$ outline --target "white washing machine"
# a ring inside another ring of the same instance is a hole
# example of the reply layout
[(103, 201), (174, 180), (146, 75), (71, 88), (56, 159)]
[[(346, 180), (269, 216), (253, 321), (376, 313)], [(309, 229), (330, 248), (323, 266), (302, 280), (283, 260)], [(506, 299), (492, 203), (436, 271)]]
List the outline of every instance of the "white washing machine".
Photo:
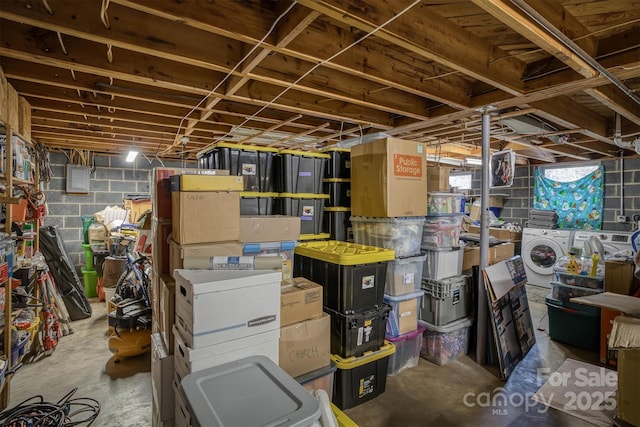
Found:
[(589, 240), (592, 236), (598, 239), (604, 248), (605, 254), (603, 255), (611, 255), (621, 251), (629, 250), (629, 256), (633, 252), (632, 239), (631, 239), (633, 232), (601, 231), (597, 231), (575, 230), (573, 245), (574, 246), (583, 250), (585, 241)]
[(574, 230), (556, 230), (529, 228), (523, 228), (522, 245), (521, 253), (527, 276), (527, 283), (535, 285), (550, 288), (549, 283), (554, 280), (554, 271), (553, 267), (558, 259), (567, 254), (573, 242), (573, 238)]

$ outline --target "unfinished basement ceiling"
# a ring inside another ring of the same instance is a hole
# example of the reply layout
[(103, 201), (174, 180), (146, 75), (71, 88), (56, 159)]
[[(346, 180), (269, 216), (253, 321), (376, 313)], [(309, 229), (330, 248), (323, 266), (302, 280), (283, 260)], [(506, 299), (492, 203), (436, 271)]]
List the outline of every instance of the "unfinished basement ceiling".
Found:
[[(0, 5), (0, 64), (11, 85), (32, 104), (32, 136), (52, 148), (87, 149), (99, 153), (121, 154), (134, 147), (153, 158), (192, 157), (218, 140), (311, 150), (340, 143), (351, 144), (386, 135), (428, 143), (431, 155), (463, 159), (480, 155), (481, 123), (480, 110), (492, 106), (492, 150), (511, 148), (534, 164), (618, 157), (621, 149), (614, 143), (615, 113), (621, 116), (621, 139), (625, 154), (635, 155), (634, 143), (640, 136), (640, 5), (639, 1), (513, 0), (375, 0), (221, 1), (101, 0), (1, 0)], [(513, 123), (539, 123), (539, 131), (525, 132)]]

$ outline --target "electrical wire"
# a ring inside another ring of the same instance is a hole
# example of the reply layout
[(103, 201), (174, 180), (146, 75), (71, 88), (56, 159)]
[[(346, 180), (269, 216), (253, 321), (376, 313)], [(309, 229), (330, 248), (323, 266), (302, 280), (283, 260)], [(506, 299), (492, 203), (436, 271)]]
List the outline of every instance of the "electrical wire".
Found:
[(50, 427), (67, 427), (83, 425), (90, 426), (95, 420), (100, 412), (100, 403), (95, 399), (84, 397), (72, 398), (78, 388), (74, 388), (57, 402), (53, 403), (45, 401), (43, 395), (37, 395), (27, 399), (15, 406), (0, 412), (0, 427), (37, 426)]

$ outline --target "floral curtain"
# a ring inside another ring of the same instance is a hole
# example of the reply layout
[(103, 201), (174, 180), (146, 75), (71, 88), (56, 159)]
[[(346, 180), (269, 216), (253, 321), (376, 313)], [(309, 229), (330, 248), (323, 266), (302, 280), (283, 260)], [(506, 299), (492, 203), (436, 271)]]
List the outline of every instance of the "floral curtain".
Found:
[(601, 166), (592, 173), (576, 181), (568, 182), (558, 182), (545, 177), (543, 168), (536, 168), (535, 173), (534, 200), (533, 209), (554, 210), (558, 213), (558, 228), (600, 230), (602, 226), (602, 220), (604, 189), (604, 168)]

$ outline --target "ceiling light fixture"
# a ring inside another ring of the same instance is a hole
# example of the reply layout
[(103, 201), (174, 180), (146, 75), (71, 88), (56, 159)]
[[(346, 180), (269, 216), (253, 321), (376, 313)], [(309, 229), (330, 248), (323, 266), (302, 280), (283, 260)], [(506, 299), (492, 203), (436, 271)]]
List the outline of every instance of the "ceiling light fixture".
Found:
[(133, 162), (137, 156), (138, 155), (138, 151), (129, 151), (129, 152), (126, 158), (126, 162)]
[(476, 158), (466, 158), (466, 164), (471, 165), (478, 165), (476, 166), (482, 165), (482, 159)]

